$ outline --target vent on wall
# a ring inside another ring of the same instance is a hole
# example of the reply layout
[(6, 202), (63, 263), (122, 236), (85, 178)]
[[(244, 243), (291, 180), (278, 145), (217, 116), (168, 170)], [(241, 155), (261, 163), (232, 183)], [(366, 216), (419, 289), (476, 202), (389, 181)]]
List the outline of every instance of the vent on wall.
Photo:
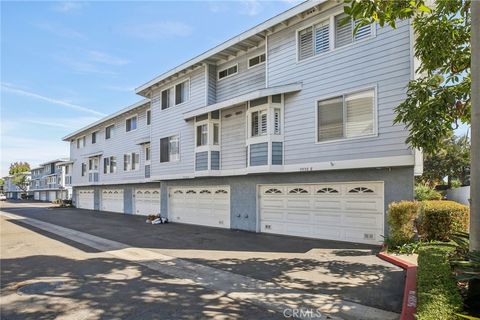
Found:
[(364, 240), (374, 240), (374, 234), (364, 234)]

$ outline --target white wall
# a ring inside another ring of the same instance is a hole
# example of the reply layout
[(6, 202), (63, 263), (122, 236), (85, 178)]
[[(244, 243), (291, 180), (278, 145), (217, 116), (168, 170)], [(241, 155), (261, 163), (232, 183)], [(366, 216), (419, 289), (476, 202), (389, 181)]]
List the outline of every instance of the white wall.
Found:
[(463, 186), (465, 187), (461, 187), (447, 190), (447, 199), (455, 201), (465, 205), (470, 205), (469, 201), (470, 195), (470, 186)]

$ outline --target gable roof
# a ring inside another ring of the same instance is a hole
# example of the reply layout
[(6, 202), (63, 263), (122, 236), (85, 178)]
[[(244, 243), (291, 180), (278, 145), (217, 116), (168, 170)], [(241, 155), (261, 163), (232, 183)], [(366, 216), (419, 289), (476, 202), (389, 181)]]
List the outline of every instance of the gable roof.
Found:
[(282, 13), (277, 15), (254, 27), (226, 41), (207, 51), (168, 71), (140, 86), (135, 89), (136, 93), (143, 96), (148, 96), (148, 89), (167, 78), (196, 65), (213, 56), (239, 43), (257, 35), (264, 33), (269, 29), (283, 22), (288, 19), (296, 16), (314, 7), (327, 1), (328, 0), (308, 0)]

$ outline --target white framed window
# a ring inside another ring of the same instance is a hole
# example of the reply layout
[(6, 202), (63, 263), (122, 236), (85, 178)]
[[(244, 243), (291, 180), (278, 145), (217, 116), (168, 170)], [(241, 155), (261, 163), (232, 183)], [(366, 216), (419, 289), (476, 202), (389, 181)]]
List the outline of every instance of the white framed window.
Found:
[(197, 125), (196, 140), (196, 145), (197, 147), (202, 146), (204, 146), (208, 144), (208, 124)]
[(179, 138), (178, 134), (173, 136), (167, 137), (160, 139), (160, 161), (161, 163), (166, 162), (178, 161), (180, 159), (179, 148)]
[(337, 140), (374, 135), (375, 133), (375, 92), (374, 88), (323, 100), (317, 101), (317, 142)]
[(139, 153), (131, 152), (133, 153), (124, 154), (124, 171), (134, 171), (139, 169)]
[(213, 145), (219, 145), (220, 133), (220, 125), (218, 123), (214, 123), (213, 126)]
[(145, 163), (150, 162), (151, 158), (151, 153), (150, 144), (145, 144), (144, 147)]
[(248, 68), (251, 68), (255, 66), (260, 65), (264, 63), (265, 63), (266, 57), (265, 53), (263, 53), (259, 55), (253, 57), (248, 60)]
[(151, 124), (151, 111), (149, 108), (146, 112), (146, 124), (147, 126)]
[(116, 157), (112, 156), (102, 159), (104, 160), (104, 174), (109, 174), (116, 173)]
[(281, 134), (281, 109), (279, 108), (275, 108), (274, 111), (274, 134), (279, 135)]
[(171, 87), (166, 89), (161, 92), (161, 109), (164, 110), (169, 108), (175, 105), (179, 105), (189, 101), (190, 95), (190, 80), (188, 79), (174, 85)]
[(133, 131), (137, 129), (137, 116), (132, 116), (134, 117), (127, 118), (125, 122), (126, 124), (126, 132), (128, 132)]
[(82, 163), (81, 166), (81, 175), (82, 177), (85, 176), (86, 172), (86, 167), (87, 169), (86, 163)]
[(105, 130), (105, 139), (109, 139), (113, 137), (114, 131), (114, 126), (113, 124), (111, 125), (106, 127)]
[(95, 158), (89, 158), (89, 171), (98, 171), (99, 161), (98, 157), (93, 157)]
[(238, 73), (238, 64), (236, 64), (234, 65), (223, 69), (218, 72), (218, 80), (220, 80), (234, 75)]
[(81, 149), (81, 148), (85, 147), (86, 143), (86, 139), (84, 135), (83, 137), (77, 138), (76, 141), (77, 149)]
[(304, 60), (314, 56), (322, 54), (334, 49), (346, 46), (355, 42), (366, 39), (374, 35), (374, 24), (359, 27), (354, 36), (353, 32), (357, 21), (353, 20), (348, 20), (346, 14), (341, 13), (322, 20), (319, 22), (297, 31), (297, 57), (298, 61)]
[(97, 139), (97, 134), (98, 132), (96, 131), (92, 133), (91, 136), (91, 143), (94, 144), (96, 143)]
[(263, 110), (255, 111), (251, 113), (251, 137), (261, 136), (262, 135), (266, 135), (267, 133), (268, 119), (268, 111), (269, 110), (265, 109)]

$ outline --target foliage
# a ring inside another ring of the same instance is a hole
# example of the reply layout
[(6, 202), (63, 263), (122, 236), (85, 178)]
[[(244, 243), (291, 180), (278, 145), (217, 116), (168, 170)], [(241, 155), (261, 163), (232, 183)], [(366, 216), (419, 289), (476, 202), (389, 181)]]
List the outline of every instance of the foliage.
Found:
[(417, 276), (417, 319), (425, 320), (451, 319), (455, 318), (455, 313), (461, 311), (463, 302), (451, 269), (448, 258), (453, 249), (452, 247), (444, 244), (431, 245), (422, 245), (419, 250)]
[(9, 175), (15, 175), (21, 173), (29, 172), (30, 170), (30, 166), (28, 162), (15, 162), (10, 164), (9, 173)]
[(458, 281), (467, 281), (475, 279), (480, 280), (480, 251), (475, 251), (469, 252), (469, 237), (468, 233), (464, 232), (460, 232), (452, 235), (451, 239), (455, 246), (455, 254), (451, 257), (453, 257), (451, 264), (455, 267), (455, 271)]
[(400, 254), (414, 254), (418, 252), (419, 248), (423, 245), (424, 245), (424, 242), (420, 241), (412, 241), (414, 242), (405, 243), (393, 249), (394, 252), (398, 252)]
[(400, 246), (413, 240), (415, 236), (415, 228), (414, 221), (418, 215), (419, 209), (419, 203), (410, 201), (400, 201), (402, 202), (394, 203), (396, 202), (390, 204), (387, 213), (387, 219), (389, 226), (390, 230), (389, 235), (389, 239), (394, 247)]
[(424, 201), (421, 206), (420, 215), (417, 221), (417, 228), (421, 239), (430, 241), (435, 240), (444, 241), (448, 241), (454, 233), (467, 231), (469, 218), (469, 208), (466, 206), (453, 201)]
[(441, 200), (442, 196), (439, 192), (428, 186), (420, 184), (417, 184), (414, 189), (415, 194), (415, 198), (417, 201), (432, 200)]
[(437, 1), (434, 9), (427, 8), (424, 0), (376, 0), (364, 1), (346, 0), (347, 5), (344, 9), (345, 13), (358, 21), (355, 32), (360, 26), (376, 22), (381, 26), (388, 25), (395, 28), (397, 20), (412, 19), (416, 37), (415, 42), (415, 56), (420, 62), (420, 67), (416, 70), (420, 77), (409, 82), (407, 90), (407, 99), (397, 107), (395, 122), (405, 124), (409, 131), (407, 142), (414, 147), (423, 149), (426, 153), (431, 153), (436, 150), (439, 143), (450, 136), (459, 123), (470, 123), (471, 99), (470, 101), (471, 82), (470, 62), (471, 58), (470, 39), (471, 21), (470, 0), (458, 1)]
[(466, 135), (459, 137), (452, 135), (447, 138), (442, 140), (435, 152), (425, 153), (424, 158), (424, 171), (420, 179), (424, 184), (427, 184), (433, 187), (438, 184), (442, 184), (445, 177), (448, 177), (448, 186), (453, 188), (452, 181), (457, 178), (463, 186), (469, 184), (470, 162), (470, 151), (471, 147), (470, 140)]
[(12, 179), (12, 183), (15, 185), (24, 192), (26, 192), (28, 188), (29, 184), (29, 182), (26, 175), (22, 174), (16, 174)]
[(0, 186), (4, 185), (4, 179), (0, 178)]

